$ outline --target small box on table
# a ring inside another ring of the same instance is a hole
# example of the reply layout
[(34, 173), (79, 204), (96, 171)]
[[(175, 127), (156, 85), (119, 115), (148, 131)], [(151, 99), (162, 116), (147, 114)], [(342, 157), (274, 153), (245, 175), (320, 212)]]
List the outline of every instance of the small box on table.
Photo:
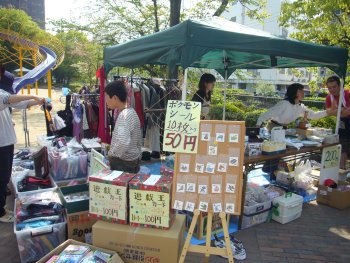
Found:
[(92, 218), (124, 224), (128, 224), (128, 182), (136, 175), (117, 171), (104, 170), (96, 174), (89, 177), (90, 200), (89, 209), (89, 213)]
[(130, 193), (129, 197), (130, 207), (130, 224), (133, 226), (138, 226), (169, 229), (174, 219), (175, 214), (173, 209), (171, 209), (171, 199), (172, 177), (157, 175), (136, 175), (129, 183)]

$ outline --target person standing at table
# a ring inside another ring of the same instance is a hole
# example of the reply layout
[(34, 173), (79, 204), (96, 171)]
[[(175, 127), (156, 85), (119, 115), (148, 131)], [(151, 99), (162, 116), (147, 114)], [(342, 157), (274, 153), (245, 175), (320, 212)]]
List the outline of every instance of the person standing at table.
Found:
[(213, 91), (216, 80), (215, 76), (211, 74), (207, 73), (204, 73), (201, 77), (198, 86), (199, 88), (193, 96), (191, 101), (201, 102), (202, 106), (201, 115), (201, 119), (204, 120), (208, 120), (209, 118), (209, 113), (211, 100), (211, 96)]
[(10, 112), (9, 107), (21, 109), (25, 109), (35, 105), (41, 105), (45, 103), (45, 99), (39, 97), (27, 95), (13, 95), (1, 89), (0, 90), (0, 158), (1, 162), (0, 169), (0, 222), (7, 223), (15, 221), (12, 212), (6, 209), (5, 210), (6, 201), (7, 183), (8, 185), (11, 176), (14, 150), (14, 146), (16, 142), (16, 136)]
[[(350, 145), (350, 90), (344, 90), (343, 97), (341, 104), (342, 110), (341, 108), (341, 112), (338, 135), (339, 133), (339, 141), (342, 146), (342, 151), (340, 163), (340, 169), (346, 169), (346, 161), (348, 157)], [(326, 83), (329, 93), (326, 98), (326, 108), (330, 110), (335, 110), (336, 112), (339, 104), (339, 98), (341, 89), (339, 76), (332, 76), (327, 79)]]
[(305, 106), (302, 102), (304, 98), (304, 85), (297, 83), (295, 83), (287, 87), (287, 91), (285, 97), (285, 99), (279, 102), (274, 106), (264, 113), (260, 115), (257, 121), (257, 126), (260, 127), (265, 122), (269, 121), (267, 125), (267, 130), (271, 131), (273, 127), (281, 126), (285, 128), (287, 127), (287, 125), (295, 121), (300, 117), (304, 117), (307, 112), (307, 119), (319, 119), (325, 117), (329, 115), (335, 115), (335, 109), (329, 109), (322, 111), (315, 112)]
[(116, 121), (111, 143), (109, 154), (110, 169), (131, 173), (137, 173), (140, 168), (141, 146), (142, 145), (141, 128), (139, 117), (134, 109), (128, 106), (127, 99), (128, 91), (123, 80), (118, 80), (110, 83), (106, 86), (105, 91), (106, 103), (109, 109), (113, 110), (117, 108), (120, 112)]

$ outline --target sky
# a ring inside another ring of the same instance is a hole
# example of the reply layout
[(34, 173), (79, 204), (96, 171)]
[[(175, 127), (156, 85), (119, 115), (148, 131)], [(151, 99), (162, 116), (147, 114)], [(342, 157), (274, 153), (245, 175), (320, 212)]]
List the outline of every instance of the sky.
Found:
[(87, 0), (59, 0), (61, 1), (53, 0), (45, 0), (45, 4), (46, 20), (50, 20), (55, 19), (55, 20), (63, 18), (63, 19), (78, 18), (79, 18), (79, 11), (80, 13), (82, 7), (83, 7), (88, 3), (91, 1)]

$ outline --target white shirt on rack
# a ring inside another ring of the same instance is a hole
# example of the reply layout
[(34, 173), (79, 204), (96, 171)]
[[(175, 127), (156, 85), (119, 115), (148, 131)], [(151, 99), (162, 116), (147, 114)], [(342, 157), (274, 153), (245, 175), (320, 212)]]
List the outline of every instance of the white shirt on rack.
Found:
[(307, 119), (319, 119), (327, 116), (326, 110), (322, 111), (314, 112), (313, 110), (309, 109), (303, 104), (292, 104), (286, 100), (282, 100), (275, 105), (266, 112), (260, 115), (258, 119), (257, 124), (259, 126), (264, 122), (269, 121), (267, 120), (272, 120), (281, 124), (286, 125), (293, 122), (298, 118), (304, 116), (305, 112), (308, 112)]

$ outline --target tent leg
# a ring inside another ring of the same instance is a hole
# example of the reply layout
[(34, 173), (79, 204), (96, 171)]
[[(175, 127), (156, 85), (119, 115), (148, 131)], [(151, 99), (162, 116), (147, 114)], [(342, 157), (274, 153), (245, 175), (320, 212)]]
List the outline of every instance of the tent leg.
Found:
[(337, 116), (336, 123), (335, 134), (338, 134), (339, 129), (340, 119), (342, 105), (344, 93), (344, 91), (345, 77), (343, 77), (342, 80), (340, 92), (339, 97), (338, 107), (337, 112)]
[(225, 70), (225, 80), (224, 93), (224, 97), (223, 112), (223, 119), (225, 122), (226, 108), (226, 102), (227, 90), (228, 80), (227, 82), (228, 76), (227, 78), (228, 73), (226, 68)]
[(184, 72), (184, 77), (182, 87), (182, 101), (186, 101), (187, 87), (187, 82), (188, 72), (188, 68), (186, 68)]

